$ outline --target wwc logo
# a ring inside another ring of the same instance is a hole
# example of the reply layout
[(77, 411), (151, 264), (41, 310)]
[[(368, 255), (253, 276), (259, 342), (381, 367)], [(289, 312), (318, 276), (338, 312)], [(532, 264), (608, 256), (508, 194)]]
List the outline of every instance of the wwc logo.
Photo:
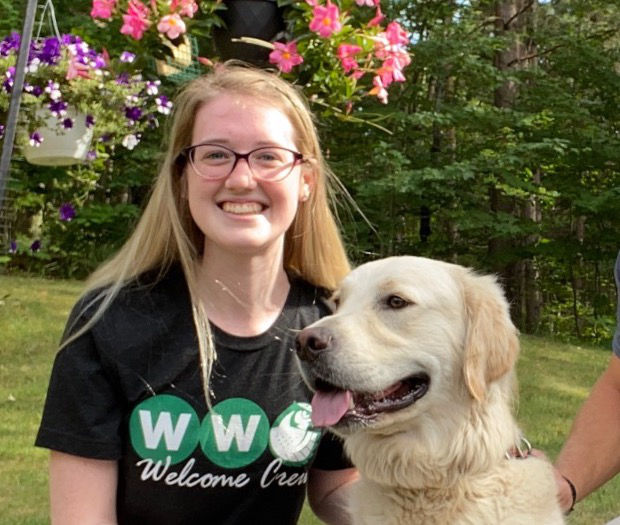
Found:
[(272, 454), (286, 465), (303, 465), (309, 460), (318, 445), (321, 433), (311, 426), (311, 406), (306, 403), (293, 403), (281, 413), (272, 426), (261, 407), (252, 401), (242, 398), (232, 398), (215, 405), (201, 422), (191, 405), (182, 399), (172, 395), (162, 394), (150, 398), (137, 405), (130, 416), (129, 431), (131, 443), (138, 456), (155, 461), (167, 461), (171, 464), (176, 464), (188, 458), (199, 445), (210, 462), (224, 468), (238, 468), (248, 465), (260, 457), (269, 445)]

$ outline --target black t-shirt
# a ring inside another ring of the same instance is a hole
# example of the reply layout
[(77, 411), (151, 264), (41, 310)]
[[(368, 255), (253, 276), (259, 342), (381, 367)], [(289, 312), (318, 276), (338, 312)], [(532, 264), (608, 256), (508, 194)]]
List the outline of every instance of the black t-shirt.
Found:
[[(127, 285), (93, 328), (57, 353), (36, 445), (89, 458), (120, 460), (117, 505), (119, 523), (171, 524), (282, 524), (296, 523), (303, 503), (309, 466), (330, 470), (350, 467), (342, 455), (340, 443), (311, 426), (310, 393), (299, 376), (294, 357), (294, 333), (326, 313), (317, 289), (300, 280), (294, 280), (281, 316), (267, 332), (255, 337), (235, 337), (212, 326), (218, 354), (210, 383), (215, 396), (209, 411), (204, 400), (197, 345), (188, 290), (181, 270), (173, 267), (164, 278), (152, 284)], [(84, 301), (75, 307), (68, 325), (78, 318), (74, 331), (90, 314), (80, 315)]]

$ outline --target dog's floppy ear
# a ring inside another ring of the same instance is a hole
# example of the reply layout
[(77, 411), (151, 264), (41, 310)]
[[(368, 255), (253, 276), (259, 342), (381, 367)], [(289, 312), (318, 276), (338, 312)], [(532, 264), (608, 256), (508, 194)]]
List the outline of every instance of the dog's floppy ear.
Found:
[(505, 374), (514, 366), (519, 350), (518, 333), (510, 318), (509, 309), (502, 290), (494, 277), (477, 275), (469, 271), (465, 276), (464, 291), (467, 320), (467, 333), (465, 342), (464, 373), (465, 382), (472, 396), (480, 402), (484, 399), (487, 385)]

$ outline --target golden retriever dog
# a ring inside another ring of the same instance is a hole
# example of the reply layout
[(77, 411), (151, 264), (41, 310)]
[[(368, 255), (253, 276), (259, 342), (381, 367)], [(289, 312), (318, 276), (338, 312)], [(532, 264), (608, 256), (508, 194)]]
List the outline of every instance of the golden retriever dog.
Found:
[(419, 257), (402, 256), (378, 260), (362, 265), (350, 273), (333, 296), (334, 312), (298, 333), (297, 350), (304, 378), (315, 393), (312, 403), (312, 416), (315, 426), (325, 426), (344, 439), (347, 452), (360, 473), (360, 481), (351, 488), (350, 508), (356, 525), (406, 524), (471, 525), (491, 524), (547, 525), (564, 523), (556, 498), (556, 485), (551, 464), (535, 456), (518, 458), (514, 452), (522, 438), (512, 412), (516, 382), (514, 368), (519, 349), (518, 333), (510, 319), (507, 303), (494, 277), (479, 275), (464, 267)]

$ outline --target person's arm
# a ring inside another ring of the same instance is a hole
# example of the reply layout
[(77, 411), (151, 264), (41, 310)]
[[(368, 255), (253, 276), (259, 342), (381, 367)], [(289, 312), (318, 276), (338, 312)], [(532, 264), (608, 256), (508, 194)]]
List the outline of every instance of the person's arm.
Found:
[[(620, 470), (620, 357), (613, 355), (608, 367), (598, 380), (577, 415), (568, 438), (556, 461), (556, 468), (560, 475), (569, 479), (575, 486), (578, 500), (582, 499), (617, 474)], [(570, 508), (572, 499), (570, 486), (564, 478), (559, 477), (559, 498), (562, 509), (567, 512)]]
[(116, 508), (116, 498), (118, 465), (117, 461), (93, 459), (52, 451), (50, 457), (50, 482), (51, 524), (68, 525), (111, 525), (117, 523)]
[(326, 523), (334, 525), (348, 525), (352, 523), (347, 509), (346, 500), (348, 490), (353, 482), (358, 480), (358, 471), (354, 468), (350, 468), (338, 470), (323, 470), (314, 468), (309, 471), (309, 475), (307, 489), (308, 501), (312, 510), (320, 519)]

